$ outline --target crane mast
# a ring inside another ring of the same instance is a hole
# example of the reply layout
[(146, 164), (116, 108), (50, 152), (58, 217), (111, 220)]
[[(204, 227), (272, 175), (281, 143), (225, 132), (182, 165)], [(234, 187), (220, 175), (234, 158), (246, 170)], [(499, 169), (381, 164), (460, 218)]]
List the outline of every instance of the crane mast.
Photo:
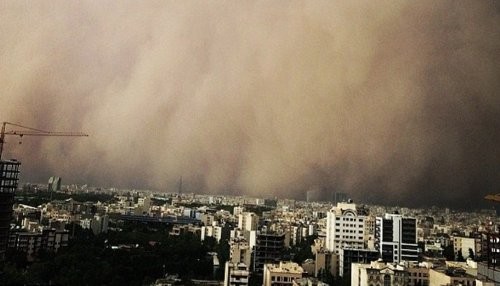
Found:
[[(3, 152), (5, 141), (5, 137), (13, 135), (21, 137), (26, 136), (69, 136), (88, 137), (88, 134), (83, 133), (79, 132), (62, 132), (48, 131), (22, 125), (14, 123), (6, 122), (2, 122), (2, 125), (0, 133), (0, 160), (1, 160)], [(19, 130), (6, 130), (7, 125), (14, 126), (23, 129)]]

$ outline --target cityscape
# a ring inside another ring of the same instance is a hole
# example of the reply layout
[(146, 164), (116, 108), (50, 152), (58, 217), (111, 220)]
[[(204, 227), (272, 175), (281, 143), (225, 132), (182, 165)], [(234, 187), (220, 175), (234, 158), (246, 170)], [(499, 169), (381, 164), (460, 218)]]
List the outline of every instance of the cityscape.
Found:
[(471, 1), (444, 0), (398, 1), (190, 1), (125, 0), (37, 1), (0, 1), (0, 285), (275, 286), (500, 286), (500, 17), (500, 1)]
[[(497, 262), (500, 244), (499, 223), (495, 208), (471, 210), (458, 210), (436, 207), (423, 208), (371, 205), (353, 202), (346, 193), (335, 192), (332, 201), (318, 201), (313, 191), (307, 192), (306, 200), (299, 200), (226, 195), (206, 195), (183, 192), (181, 179), (177, 193), (168, 193), (145, 190), (106, 188), (62, 184), (62, 178), (52, 175), (46, 184), (25, 183), (17, 187), (17, 177), (21, 169), (19, 161), (3, 160), (2, 165), (1, 252), (4, 265), (1, 280), (10, 285), (237, 285), (496, 285), (499, 273)], [(486, 199), (499, 202), (500, 196), (494, 195)]]

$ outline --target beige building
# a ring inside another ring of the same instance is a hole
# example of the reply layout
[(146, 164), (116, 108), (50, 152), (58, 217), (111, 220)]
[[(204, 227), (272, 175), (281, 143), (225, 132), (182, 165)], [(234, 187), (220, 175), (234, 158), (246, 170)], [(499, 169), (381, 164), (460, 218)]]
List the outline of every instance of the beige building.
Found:
[(247, 286), (249, 281), (250, 272), (248, 266), (243, 263), (235, 263), (228, 261), (225, 265), (225, 273), (224, 286)]
[(230, 248), (230, 262), (235, 263), (243, 263), (248, 266), (252, 265), (251, 264), (251, 252), (252, 252), (249, 244), (245, 239), (241, 238), (234, 238), (229, 241)]
[(429, 286), (444, 286), (453, 285), (470, 286), (474, 286), (477, 278), (471, 275), (467, 274), (465, 270), (461, 268), (441, 268), (437, 269), (429, 269)]
[(281, 286), (292, 285), (295, 280), (302, 278), (304, 272), (303, 268), (296, 263), (290, 262), (280, 262), (280, 265), (272, 264), (265, 264), (264, 269), (263, 286)]
[(476, 255), (481, 253), (481, 240), (477, 238), (464, 237), (455, 236), (453, 239), (454, 253), (456, 254), (459, 252), (461, 252), (463, 258), (465, 259), (469, 257), (469, 249), (472, 250), (473, 254)]
[(408, 286), (425, 286), (429, 285), (429, 270), (431, 270), (427, 267), (416, 266), (407, 268), (406, 269), (408, 273)]
[(315, 256), (315, 269), (314, 273), (315, 277), (317, 277), (322, 273), (329, 273), (333, 275), (333, 276), (337, 276), (338, 274), (338, 264), (339, 256), (335, 253), (324, 250), (325, 251), (318, 251)]
[(351, 286), (384, 286), (388, 285), (393, 286), (408, 286), (408, 272), (402, 266), (390, 264), (386, 264), (381, 261), (375, 261), (368, 264), (353, 263), (351, 273)]
[(244, 212), (238, 215), (238, 228), (242, 230), (249, 231), (253, 231), (257, 230), (258, 226), (259, 217), (254, 213), (250, 212)]

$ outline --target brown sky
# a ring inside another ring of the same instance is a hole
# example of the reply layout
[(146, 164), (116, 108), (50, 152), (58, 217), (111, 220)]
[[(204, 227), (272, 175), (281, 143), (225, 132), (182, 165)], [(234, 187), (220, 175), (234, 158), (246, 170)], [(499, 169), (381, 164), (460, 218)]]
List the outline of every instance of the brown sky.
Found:
[(51, 175), (60, 175), (66, 183), (159, 189), (174, 192), (180, 175), (184, 178), (186, 192), (223, 193), (304, 198), (306, 190), (319, 189), (326, 198), (331, 191), (343, 191), (358, 199), (409, 205), (432, 203), (451, 206), (477, 204), (483, 194), (500, 192), (500, 5), (495, 1), (51, 1), (6, 1), (0, 2), (0, 119), (51, 130), (82, 130), (92, 135), (88, 138), (24, 138), (22, 146), (17, 144), (17, 138), (10, 138), (5, 157), (15, 157), (23, 161), (23, 181), (44, 181)]

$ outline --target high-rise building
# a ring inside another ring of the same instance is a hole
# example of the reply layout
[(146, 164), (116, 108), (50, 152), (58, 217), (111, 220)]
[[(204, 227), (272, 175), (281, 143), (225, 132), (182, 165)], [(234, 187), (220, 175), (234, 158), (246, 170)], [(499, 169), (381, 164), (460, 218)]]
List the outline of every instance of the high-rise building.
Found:
[(57, 191), (61, 190), (61, 178), (56, 176), (51, 176), (48, 181), (48, 191)]
[(242, 230), (249, 231), (253, 231), (257, 230), (259, 218), (255, 213), (249, 212), (244, 212), (240, 214), (239, 213), (238, 222), (238, 228)]
[(376, 223), (375, 246), (379, 252), (384, 262), (394, 262), (399, 263), (402, 261), (418, 261), (418, 251), (416, 225), (416, 219), (414, 218), (405, 217), (399, 214), (385, 214), (385, 217), (377, 217)]
[(229, 241), (230, 250), (230, 256), (229, 260), (236, 265), (237, 264), (243, 263), (248, 266), (250, 266), (251, 262), (251, 251), (252, 253), (249, 243), (245, 239), (241, 238), (234, 238)]
[(101, 216), (101, 215), (96, 214), (92, 220), (90, 224), (90, 227), (94, 234), (97, 235), (101, 233), (107, 233), (108, 231), (109, 217), (107, 214)]
[(201, 229), (201, 241), (204, 241), (206, 237), (213, 237), (219, 243), (222, 237), (222, 227), (215, 225), (210, 225), (208, 226), (202, 226)]
[(361, 249), (365, 248), (365, 234), (366, 228), (365, 221), (367, 217), (364, 209), (358, 207), (353, 203), (349, 202), (347, 203), (339, 203), (329, 211), (327, 215), (326, 238), (326, 249), (335, 253), (335, 254), (339, 254), (341, 247), (347, 247), (353, 249)]
[(0, 162), (0, 261), (4, 260), (9, 238), (10, 223), (12, 218), (12, 209), (14, 201), (14, 194), (18, 184), (18, 179), (20, 164), (17, 160), (4, 160)]
[(277, 263), (280, 259), (285, 246), (285, 233), (264, 233), (258, 233), (256, 237), (256, 242), (255, 249), (253, 253), (253, 270), (258, 273), (262, 273), (264, 268), (264, 264), (269, 263)]

